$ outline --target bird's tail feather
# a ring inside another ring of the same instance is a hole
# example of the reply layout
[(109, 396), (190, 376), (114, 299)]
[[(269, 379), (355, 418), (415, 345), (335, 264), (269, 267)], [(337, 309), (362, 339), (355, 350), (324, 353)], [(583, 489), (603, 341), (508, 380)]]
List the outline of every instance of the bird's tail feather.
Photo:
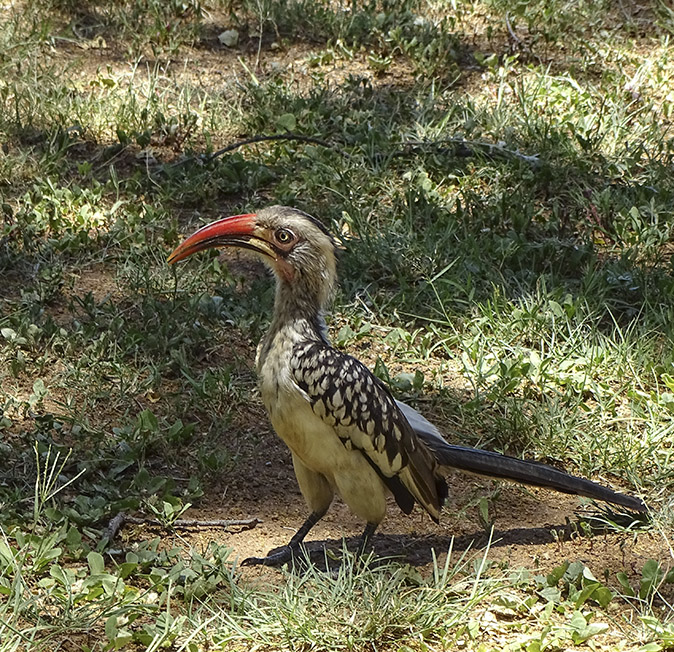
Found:
[(548, 465), (524, 460), (489, 451), (448, 444), (438, 429), (415, 410), (402, 402), (397, 402), (412, 427), (420, 438), (432, 452), (440, 465), (492, 477), (507, 479), (530, 485), (551, 488), (561, 492), (579, 495), (604, 501), (639, 511), (646, 511), (647, 507), (641, 499), (614, 491), (604, 486), (583, 478), (573, 476)]
[(436, 447), (433, 451), (440, 465), (488, 476), (508, 479), (531, 485), (551, 488), (561, 492), (575, 494), (605, 501), (639, 511), (645, 511), (646, 507), (642, 500), (636, 497), (620, 493), (589, 480), (568, 474), (548, 465), (523, 460), (493, 452), (446, 444), (441, 447)]

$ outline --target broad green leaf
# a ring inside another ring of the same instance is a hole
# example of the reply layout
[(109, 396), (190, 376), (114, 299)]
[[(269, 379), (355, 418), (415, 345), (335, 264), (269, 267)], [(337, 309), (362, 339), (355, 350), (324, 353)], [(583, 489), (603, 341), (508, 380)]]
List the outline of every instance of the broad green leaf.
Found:
[(644, 564), (642, 571), (642, 578), (640, 584), (639, 597), (643, 599), (647, 598), (660, 583), (664, 576), (664, 572), (658, 562), (652, 559)]
[(104, 560), (103, 556), (99, 553), (95, 551), (91, 551), (87, 556), (87, 560), (90, 570), (91, 575), (97, 575), (101, 574), (105, 572), (105, 567)]
[(277, 118), (277, 124), (279, 128), (285, 130), (289, 132), (293, 132), (296, 128), (296, 118), (294, 114), (290, 113), (285, 113)]

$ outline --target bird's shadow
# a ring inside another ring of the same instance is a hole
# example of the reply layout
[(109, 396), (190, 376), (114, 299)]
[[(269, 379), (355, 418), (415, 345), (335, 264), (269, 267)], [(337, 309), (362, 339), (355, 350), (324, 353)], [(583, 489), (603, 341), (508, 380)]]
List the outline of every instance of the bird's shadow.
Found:
[[(574, 520), (568, 519), (563, 523), (541, 527), (512, 528), (503, 530), (485, 528), (457, 536), (434, 534), (414, 537), (404, 534), (375, 534), (371, 540), (367, 554), (372, 553), (368, 562), (369, 566), (392, 561), (420, 568), (436, 562), (438, 555), (449, 551), (461, 553), (502, 547), (559, 544), (576, 538), (589, 538), (602, 534), (626, 531), (642, 522), (639, 516), (626, 513), (612, 513), (613, 522), (605, 521), (597, 514), (586, 515)], [(355, 554), (360, 545), (360, 537), (354, 536), (341, 539), (312, 540), (303, 545), (300, 554), (295, 555), (289, 567), (292, 572), (303, 573), (310, 566), (317, 571), (332, 573), (342, 565), (346, 556)], [(276, 548), (271, 553), (282, 548)]]

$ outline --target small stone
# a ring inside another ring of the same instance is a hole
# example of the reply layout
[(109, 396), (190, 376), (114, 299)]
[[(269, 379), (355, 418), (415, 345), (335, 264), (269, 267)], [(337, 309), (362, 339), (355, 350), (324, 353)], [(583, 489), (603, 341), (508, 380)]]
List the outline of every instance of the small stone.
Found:
[(219, 42), (227, 47), (234, 47), (238, 44), (239, 36), (239, 32), (234, 29), (226, 30), (219, 34), (218, 38)]

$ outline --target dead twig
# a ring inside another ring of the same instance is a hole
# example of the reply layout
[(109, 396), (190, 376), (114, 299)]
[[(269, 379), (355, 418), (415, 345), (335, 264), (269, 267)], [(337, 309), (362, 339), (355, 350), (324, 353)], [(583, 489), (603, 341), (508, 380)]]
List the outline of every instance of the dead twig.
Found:
[[(252, 519), (232, 520), (221, 519), (209, 520), (187, 519), (177, 519), (171, 523), (171, 527), (182, 528), (196, 527), (203, 528), (220, 528), (227, 529), (233, 527), (238, 527), (242, 530), (251, 529), (262, 522), (259, 518), (253, 518)], [(111, 519), (105, 532), (105, 536), (110, 542), (114, 539), (125, 524), (146, 524), (158, 526), (164, 526), (159, 520), (153, 518), (135, 517), (124, 513), (120, 513)]]
[[(509, 149), (500, 144), (496, 144), (483, 141), (468, 140), (461, 138), (448, 138), (434, 141), (411, 141), (403, 144), (402, 149), (390, 155), (392, 157), (402, 157), (420, 150), (438, 148), (439, 153), (451, 153), (463, 157), (476, 156), (476, 149), (493, 158), (516, 158), (534, 167), (540, 166), (542, 162), (538, 155), (527, 155), (515, 150)], [(449, 144), (454, 145), (451, 150), (441, 147)]]
[(524, 47), (524, 43), (516, 34), (512, 26), (508, 12), (506, 12), (505, 17), (505, 22), (507, 30), (514, 44), (520, 48)]
[(534, 53), (530, 45), (528, 44), (516, 34), (511, 22), (509, 12), (506, 12), (505, 19), (505, 23), (508, 34), (512, 43), (511, 47), (511, 51), (518, 49), (526, 53), (540, 63), (542, 63), (541, 57)]
[(346, 157), (350, 157), (349, 153), (334, 144), (318, 138), (291, 133), (283, 133), (285, 134), (262, 135), (256, 136), (237, 142), (218, 150), (209, 156), (205, 158), (205, 162), (209, 162), (227, 152), (232, 151), (246, 145), (262, 142), (280, 140), (284, 140), (302, 142), (318, 145), (336, 151)]
[(314, 144), (337, 152), (350, 159), (351, 155), (340, 147), (332, 143), (315, 137), (307, 136), (291, 133), (285, 133), (283, 134), (259, 135), (236, 142), (224, 147), (209, 155), (202, 155), (198, 157), (188, 157), (172, 164), (170, 167), (177, 167), (192, 162), (198, 162), (205, 165), (224, 154), (248, 145), (264, 142), (277, 141), (293, 141)]
[[(477, 150), (493, 158), (515, 158), (521, 160), (535, 168), (542, 163), (537, 155), (526, 155), (498, 144), (453, 137), (432, 141), (412, 141), (403, 143), (401, 149), (390, 154), (378, 154), (380, 158), (396, 158), (405, 156), (420, 150), (436, 148), (441, 153), (451, 153), (462, 157), (475, 156)], [(207, 164), (226, 153), (230, 152), (247, 145), (265, 142), (283, 140), (301, 142), (318, 145), (336, 152), (347, 158), (353, 158), (351, 154), (338, 145), (318, 138), (290, 133), (254, 136), (228, 145), (207, 156), (189, 157), (174, 163), (169, 167), (175, 167), (197, 161), (201, 164)], [(453, 145), (452, 150), (446, 149), (439, 149), (446, 145)]]

